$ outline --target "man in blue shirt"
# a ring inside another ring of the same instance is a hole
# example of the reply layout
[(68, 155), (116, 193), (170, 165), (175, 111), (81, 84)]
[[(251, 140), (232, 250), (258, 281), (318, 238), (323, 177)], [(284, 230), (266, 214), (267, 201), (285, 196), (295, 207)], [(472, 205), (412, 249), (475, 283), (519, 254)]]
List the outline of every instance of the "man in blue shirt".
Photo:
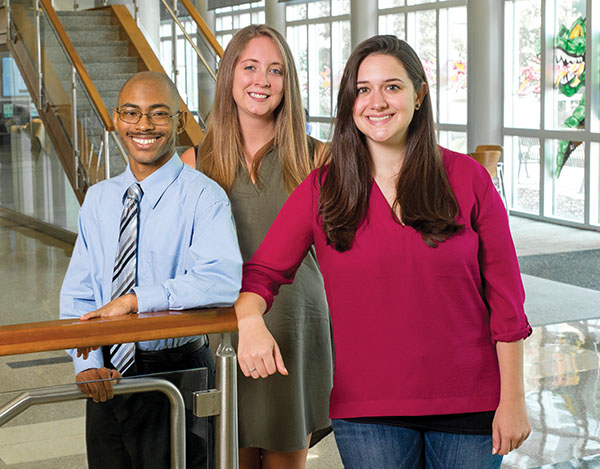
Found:
[[(227, 195), (217, 184), (202, 174), (184, 165), (175, 151), (175, 138), (185, 128), (186, 114), (179, 111), (179, 97), (176, 87), (165, 75), (153, 72), (143, 72), (133, 76), (121, 89), (113, 120), (129, 158), (128, 168), (120, 175), (90, 187), (79, 214), (79, 234), (60, 294), (60, 318), (90, 318), (155, 311), (227, 306), (235, 302), (240, 288), (242, 263)], [(113, 396), (112, 381), (88, 382), (121, 376), (109, 345), (97, 350), (71, 350), (78, 385), (89, 397), (86, 410), (86, 439), (89, 468), (169, 467), (169, 405), (165, 396), (155, 392)], [(214, 387), (214, 364), (206, 336), (196, 336), (135, 343), (135, 359), (127, 374), (165, 372), (204, 366), (209, 369), (208, 387)], [(136, 183), (140, 194), (137, 222), (137, 266), (133, 270), (133, 287), (111, 301), (115, 288), (116, 260), (123, 250), (118, 243), (124, 227), (121, 217), (130, 187)], [(205, 464), (207, 437), (187, 415), (187, 467), (201, 467)], [(202, 387), (198, 374), (198, 382), (186, 385)]]

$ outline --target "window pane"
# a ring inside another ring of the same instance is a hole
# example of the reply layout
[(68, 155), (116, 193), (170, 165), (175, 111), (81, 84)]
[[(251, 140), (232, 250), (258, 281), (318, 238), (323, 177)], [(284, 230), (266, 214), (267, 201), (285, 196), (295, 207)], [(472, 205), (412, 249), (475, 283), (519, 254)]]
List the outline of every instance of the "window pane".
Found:
[(233, 29), (233, 17), (231, 16), (224, 16), (226, 17), (222, 17), (221, 29), (220, 27), (219, 30), (229, 30)]
[(506, 126), (522, 128), (540, 128), (540, 92), (541, 64), (540, 59), (541, 49), (541, 0), (506, 1), (505, 16), (505, 104), (504, 112)]
[(332, 0), (331, 6), (332, 12), (331, 11), (332, 16), (334, 16), (350, 14), (350, 0)]
[(330, 4), (329, 0), (321, 0), (323, 1), (312, 2), (308, 3), (308, 19), (320, 18), (330, 16)]
[(297, 26), (288, 27), (286, 31), (286, 38), (294, 57), (296, 67), (298, 72), (298, 76), (303, 107), (308, 109), (308, 63), (307, 40), (307, 25), (301, 25)]
[[(540, 210), (540, 142), (538, 138), (522, 137), (506, 137), (504, 147), (505, 175), (505, 186), (509, 180), (511, 187), (509, 202), (509, 206), (517, 210), (534, 214), (539, 214)], [(506, 168), (506, 163), (510, 164)]]
[(299, 20), (306, 19), (307, 9), (307, 5), (305, 4), (286, 6), (286, 21), (290, 22)]
[(327, 23), (309, 25), (309, 37), (316, 40), (309, 41), (308, 64), (310, 77), (308, 86), (309, 100), (309, 114), (312, 116), (331, 116), (331, 50), (330, 46), (331, 32), (331, 25)]
[(379, 18), (379, 34), (391, 34), (395, 35), (399, 38), (404, 40), (406, 36), (405, 31), (405, 14), (391, 14), (389, 15), (381, 15)]
[(350, 39), (350, 22), (348, 21), (332, 22), (332, 86), (332, 109), (335, 109), (338, 91), (345, 64), (351, 52)]
[(311, 136), (324, 142), (331, 141), (333, 134), (333, 129), (331, 123), (313, 122), (311, 125)]
[(461, 132), (439, 131), (439, 144), (444, 147), (458, 152), (465, 153), (467, 152), (467, 140), (465, 132)]
[(378, 5), (379, 9), (390, 8), (398, 6), (404, 6), (404, 0), (379, 0)]
[(590, 162), (591, 186), (590, 201), (590, 224), (600, 226), (600, 143), (591, 143)]
[(585, 144), (578, 142), (569, 142), (554, 140), (550, 140), (549, 144), (552, 156), (556, 154), (558, 149), (563, 147), (566, 143), (572, 145), (569, 155), (558, 176), (557, 171), (557, 162), (555, 158), (552, 166), (553, 170), (553, 194), (552, 215), (558, 217), (582, 222), (584, 217), (584, 182)]
[(562, 0), (556, 2), (554, 32), (555, 37), (553, 51), (554, 75), (552, 91), (552, 108), (547, 109), (549, 116), (548, 122), (552, 129), (564, 129), (583, 128), (585, 111), (584, 93), (585, 89), (584, 81), (585, 63), (584, 58), (586, 40), (585, 39), (586, 27), (585, 20), (585, 2), (578, 0)]
[(440, 112), (439, 121), (444, 123), (467, 124), (467, 16), (466, 7), (458, 7), (460, 8), (440, 9), (440, 38), (439, 45), (440, 55), (439, 59), (440, 63)]
[[(590, 129), (596, 133), (600, 132), (600, 62), (596, 59), (593, 69), (588, 70), (587, 74), (591, 79), (588, 83), (591, 93), (591, 108), (592, 106)], [(591, 34), (592, 46), (591, 53), (586, 56), (600, 58), (600, 34)], [(588, 25), (594, 24), (596, 31), (600, 22), (600, 8), (595, 7), (588, 17)], [(593, 31), (590, 26), (590, 31)]]
[(435, 10), (426, 10), (407, 14), (407, 41), (415, 50), (420, 58), (426, 73), (428, 79), (430, 91), (430, 95), (433, 106), (434, 120), (437, 120), (437, 108), (436, 104), (437, 96), (437, 61), (436, 48), (437, 42), (436, 33), (436, 14)]

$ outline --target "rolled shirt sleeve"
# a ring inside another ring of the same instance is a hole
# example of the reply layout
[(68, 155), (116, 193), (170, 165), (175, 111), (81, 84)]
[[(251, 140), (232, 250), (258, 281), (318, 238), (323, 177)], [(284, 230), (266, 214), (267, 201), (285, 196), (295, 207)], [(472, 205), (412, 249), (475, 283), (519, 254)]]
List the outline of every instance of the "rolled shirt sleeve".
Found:
[(482, 278), (483, 295), (489, 307), (491, 337), (493, 341), (513, 342), (528, 337), (532, 331), (524, 311), (525, 294), (516, 253), (510, 230), (506, 209), (486, 170), (478, 165), (473, 180), (476, 202), (472, 217), (473, 228), (479, 234), (479, 261)]

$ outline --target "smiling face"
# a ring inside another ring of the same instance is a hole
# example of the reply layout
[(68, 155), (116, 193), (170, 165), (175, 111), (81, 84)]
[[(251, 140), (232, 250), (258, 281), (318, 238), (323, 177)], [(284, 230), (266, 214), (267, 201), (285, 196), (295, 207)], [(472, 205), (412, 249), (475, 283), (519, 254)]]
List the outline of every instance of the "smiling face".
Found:
[[(174, 116), (165, 124), (158, 125), (151, 123), (147, 115), (143, 115), (138, 123), (134, 124), (123, 122), (116, 111), (113, 114), (113, 120), (121, 141), (128, 155), (131, 170), (138, 180), (141, 180), (166, 163), (174, 153), (176, 134), (181, 132), (185, 124), (185, 114)], [(165, 80), (151, 78), (132, 79), (124, 86), (119, 95), (118, 106), (119, 111), (136, 110), (145, 113), (160, 111), (166, 112), (170, 115), (176, 114), (179, 108), (179, 103), (177, 97), (173, 95)]]
[(234, 69), (232, 93), (241, 119), (247, 118), (274, 119), (274, 113), (283, 98), (284, 72), (283, 59), (275, 43), (268, 37), (263, 34), (250, 40), (240, 55)]
[(363, 60), (358, 70), (356, 87), (358, 92), (353, 105), (353, 119), (358, 129), (365, 135), (367, 144), (371, 150), (374, 145), (390, 145), (397, 146), (402, 150), (406, 144), (408, 128), (415, 112), (415, 108), (419, 107), (428, 89), (424, 82), (418, 91), (414, 86), (401, 62), (391, 55), (371, 54)]

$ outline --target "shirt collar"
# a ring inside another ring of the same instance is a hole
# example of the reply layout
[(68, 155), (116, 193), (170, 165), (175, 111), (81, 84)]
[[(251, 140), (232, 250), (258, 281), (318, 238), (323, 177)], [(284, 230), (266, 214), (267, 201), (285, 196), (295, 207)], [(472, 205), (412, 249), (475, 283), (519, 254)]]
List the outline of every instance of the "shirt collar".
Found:
[(135, 177), (131, 171), (129, 164), (125, 172), (125, 177), (123, 181), (122, 192), (124, 198), (129, 187), (133, 182), (138, 182), (142, 188), (143, 192), (142, 200), (147, 201), (153, 209), (165, 191), (179, 175), (183, 168), (183, 164), (178, 154), (175, 152), (171, 158), (162, 166), (140, 182)]

